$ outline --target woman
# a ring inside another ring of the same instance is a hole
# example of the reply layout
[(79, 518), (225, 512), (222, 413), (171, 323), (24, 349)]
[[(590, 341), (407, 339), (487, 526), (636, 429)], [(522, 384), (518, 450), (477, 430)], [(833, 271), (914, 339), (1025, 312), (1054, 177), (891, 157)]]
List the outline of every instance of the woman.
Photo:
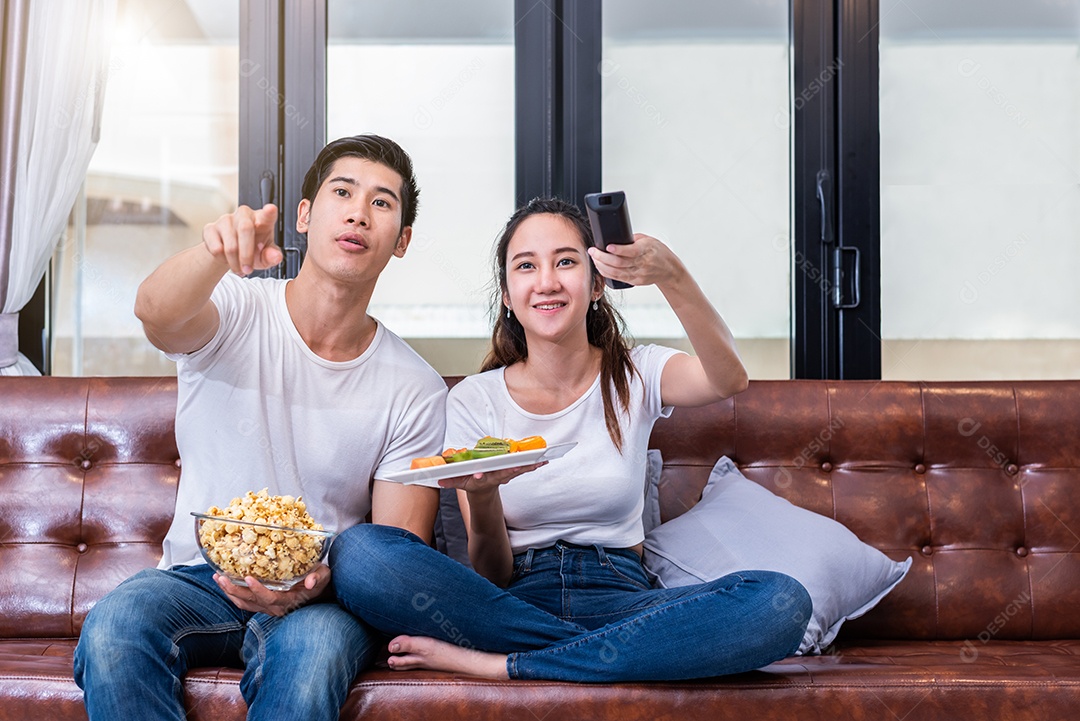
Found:
[[(496, 249), (499, 308), (491, 352), (481, 373), (457, 384), (448, 398), (446, 445), (471, 446), (479, 438), (541, 435), (551, 444), (577, 440), (578, 447), (555, 462), (440, 481), (440, 485), (457, 488), (476, 574), (397, 528), (363, 525), (343, 533), (333, 546), (331, 566), (340, 604), (390, 636), (390, 668), (447, 670), (492, 678), (546, 679), (591, 682), (688, 679), (748, 671), (792, 654), (799, 646), (812, 606), (803, 586), (781, 573), (744, 571), (703, 585), (653, 590), (641, 562), (646, 448), (654, 421), (675, 406), (705, 405), (744, 390), (748, 380), (727, 327), (675, 254), (656, 238), (637, 233), (631, 245), (593, 249), (588, 224), (575, 207), (559, 200), (537, 198), (510, 218)], [(621, 320), (606, 298), (603, 277), (659, 287), (686, 331), (697, 357), (656, 346), (629, 348), (620, 331)]]

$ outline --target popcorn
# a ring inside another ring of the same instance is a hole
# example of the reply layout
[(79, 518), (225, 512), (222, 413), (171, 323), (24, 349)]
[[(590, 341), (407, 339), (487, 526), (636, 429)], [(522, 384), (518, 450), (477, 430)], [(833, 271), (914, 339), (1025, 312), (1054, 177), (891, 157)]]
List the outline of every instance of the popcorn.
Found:
[[(210, 560), (228, 575), (238, 578), (250, 576), (273, 581), (287, 581), (307, 573), (317, 564), (326, 539), (302, 530), (322, 531), (323, 527), (311, 518), (302, 499), (289, 496), (270, 496), (265, 488), (257, 493), (249, 492), (242, 498), (236, 498), (224, 509), (213, 506), (207, 511), (207, 515), (246, 523), (212, 520), (204, 520), (199, 529), (199, 540)], [(268, 524), (284, 528), (265, 528), (247, 523)]]

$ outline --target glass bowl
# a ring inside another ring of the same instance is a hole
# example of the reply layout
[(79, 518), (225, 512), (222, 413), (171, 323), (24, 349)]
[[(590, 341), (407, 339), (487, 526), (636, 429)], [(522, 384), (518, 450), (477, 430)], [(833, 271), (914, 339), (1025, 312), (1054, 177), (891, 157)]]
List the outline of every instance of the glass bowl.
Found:
[(193, 512), (196, 541), (203, 559), (217, 572), (229, 578), (234, 584), (246, 586), (245, 577), (253, 577), (266, 587), (275, 590), (288, 590), (303, 580), (304, 576), (325, 559), (335, 536), (334, 531), (293, 528), (220, 517)]

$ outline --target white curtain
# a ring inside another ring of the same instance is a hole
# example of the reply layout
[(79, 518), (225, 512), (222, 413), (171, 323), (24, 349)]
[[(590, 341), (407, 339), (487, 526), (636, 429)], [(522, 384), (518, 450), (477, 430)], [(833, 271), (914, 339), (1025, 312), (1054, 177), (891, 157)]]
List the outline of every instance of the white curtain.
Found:
[[(0, 313), (15, 314), (29, 302), (66, 227), (68, 217), (83, 181), (96, 143), (117, 0), (37, 0), (30, 3), (25, 74), (23, 82), (15, 179), (11, 251), (8, 261), (8, 285), (6, 297), (1, 299)], [(0, 375), (38, 375), (36, 368), (20, 353), (14, 364), (0, 370)], [(10, 321), (0, 323), (0, 336), (13, 327)]]

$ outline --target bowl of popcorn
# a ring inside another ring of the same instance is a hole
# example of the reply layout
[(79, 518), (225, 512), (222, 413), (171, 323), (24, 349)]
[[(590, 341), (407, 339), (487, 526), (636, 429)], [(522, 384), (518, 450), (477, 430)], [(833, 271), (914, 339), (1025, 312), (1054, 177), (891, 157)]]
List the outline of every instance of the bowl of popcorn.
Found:
[(203, 559), (217, 572), (229, 578), (234, 584), (247, 586), (245, 578), (252, 577), (271, 590), (288, 590), (298, 583), (326, 557), (335, 534), (314, 521), (307, 512), (305, 503), (298, 497), (269, 495), (265, 488), (257, 493), (249, 492), (243, 497), (236, 498), (224, 509), (213, 506), (205, 513), (193, 513), (196, 537)]

